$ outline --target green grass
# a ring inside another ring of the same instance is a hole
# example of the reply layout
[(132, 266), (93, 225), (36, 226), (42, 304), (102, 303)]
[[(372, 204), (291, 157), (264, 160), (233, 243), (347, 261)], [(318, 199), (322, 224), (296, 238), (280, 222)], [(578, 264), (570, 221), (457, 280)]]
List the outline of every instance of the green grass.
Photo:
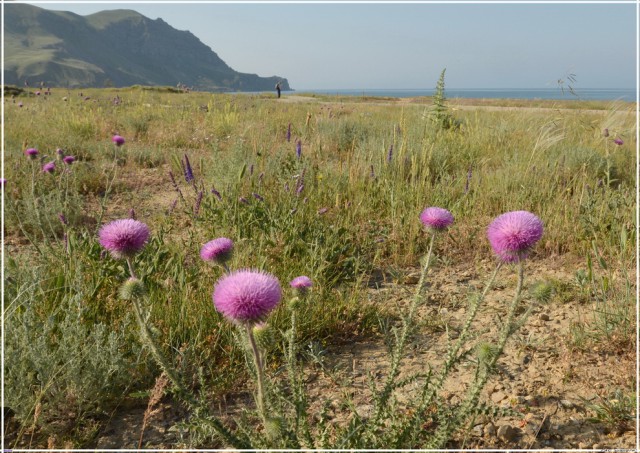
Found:
[[(600, 273), (590, 268), (584, 282), (601, 301), (590, 335), (610, 339), (626, 334), (634, 322), (628, 306), (632, 298), (629, 280), (613, 270), (633, 268), (635, 236), (635, 118), (630, 104), (484, 101), (479, 105), (563, 107), (555, 110), (453, 110), (461, 125), (457, 130), (439, 130), (424, 116), (428, 104), (314, 95), (311, 102), (279, 102), (271, 96), (176, 93), (171, 89), (134, 89), (70, 90), (54, 88), (51, 97), (20, 98), (25, 105), (5, 104), (5, 186), (7, 257), (5, 296), (12, 309), (4, 312), (7, 329), (17, 335), (26, 321), (44, 324), (51, 318), (84, 332), (113, 362), (95, 363), (95, 369), (114, 368), (114, 378), (136, 373), (141, 379), (130, 391), (146, 390), (158, 370), (133, 354), (135, 339), (126, 335), (129, 307), (116, 298), (125, 265), (101, 254), (96, 229), (107, 221), (128, 216), (130, 208), (152, 229), (152, 239), (136, 263), (149, 291), (151, 315), (168, 357), (181, 350), (191, 360), (184, 373), (202, 373), (214, 392), (235, 388), (243, 376), (243, 352), (233, 340), (233, 329), (213, 308), (210, 295), (221, 270), (204, 265), (198, 255), (201, 244), (223, 235), (236, 241), (236, 253), (230, 267), (258, 267), (277, 275), (284, 287), (295, 275), (308, 275), (316, 282), (313, 297), (298, 327), (302, 342), (333, 343), (375, 331), (384, 308), (363, 303), (363, 284), (375, 269), (399, 269), (415, 265), (426, 251), (426, 241), (417, 216), (427, 206), (444, 206), (454, 214), (457, 223), (436, 245), (455, 264), (492, 258), (484, 230), (492, 218), (506, 211), (526, 209), (542, 218), (546, 231), (531, 258), (539, 260), (560, 254), (607, 265)], [(37, 372), (10, 384), (20, 386), (22, 422), (34, 423), (31, 409), (44, 399), (51, 406), (61, 404)], [(29, 355), (63, 357), (71, 342), (60, 342), (53, 325), (48, 342), (35, 344), (23, 336), (12, 341), (23, 351), (8, 366), (29, 367)], [(26, 147), (36, 147), (52, 161), (57, 147), (78, 158), (67, 173), (42, 174), (39, 161), (31, 162), (22, 154)], [(103, 412), (114, 389), (105, 387), (103, 393), (88, 396), (79, 408)], [(82, 316), (72, 317), (57, 308), (73, 299), (81, 293)], [(185, 182), (180, 164), (186, 153), (195, 171), (195, 186)], [(286, 329), (287, 317), (277, 310), (272, 320), (276, 331)], [(109, 139), (115, 132), (128, 139), (124, 148), (115, 150)], [(182, 196), (175, 191), (167, 173), (173, 172)], [(302, 141), (302, 158), (296, 159), (295, 142)], [(626, 143), (619, 147), (610, 140), (620, 135)], [(198, 192), (204, 193), (197, 215), (195, 209)], [(101, 326), (118, 334), (109, 341)], [(58, 213), (65, 214), (69, 225), (59, 223)], [(612, 135), (608, 140), (601, 135), (606, 126)], [(284, 138), (291, 122), (291, 142)], [(305, 188), (296, 195), (303, 174)], [(118, 106), (111, 101), (117, 95), (123, 100)], [(392, 160), (386, 158), (392, 144)]]

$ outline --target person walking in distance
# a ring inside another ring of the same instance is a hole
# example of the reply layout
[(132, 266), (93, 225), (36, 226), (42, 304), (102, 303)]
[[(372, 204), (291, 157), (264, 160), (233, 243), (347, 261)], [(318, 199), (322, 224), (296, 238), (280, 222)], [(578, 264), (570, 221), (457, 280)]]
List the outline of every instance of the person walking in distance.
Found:
[(281, 96), (281, 86), (280, 82), (277, 82), (275, 88), (277, 92), (277, 97), (280, 98)]

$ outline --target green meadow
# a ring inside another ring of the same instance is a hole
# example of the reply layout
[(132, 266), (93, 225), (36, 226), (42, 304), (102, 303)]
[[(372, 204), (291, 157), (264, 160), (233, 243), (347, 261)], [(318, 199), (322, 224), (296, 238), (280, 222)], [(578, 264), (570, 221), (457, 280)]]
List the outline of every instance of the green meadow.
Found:
[[(397, 342), (405, 319), (396, 301), (370, 295), (382, 287), (415, 290), (413, 278), (429, 248), (429, 238), (418, 216), (429, 205), (447, 208), (456, 222), (434, 242), (433, 274), (452, 276), (461, 269), (472, 270), (484, 282), (496, 260), (485, 232), (493, 219), (506, 211), (530, 210), (544, 222), (544, 234), (528, 257), (523, 304), (543, 304), (549, 312), (572, 303), (583, 315), (560, 333), (558, 347), (575, 355), (576, 366), (594, 367), (608, 357), (631, 365), (635, 353), (636, 137), (635, 103), (583, 101), (446, 100), (443, 111), (451, 121), (437, 121), (432, 98), (401, 99), (304, 95), (234, 95), (135, 87), (118, 89), (51, 90), (51, 94), (6, 93), (4, 107), (4, 395), (11, 416), (5, 423), (6, 448), (96, 448), (107, 426), (130, 406), (146, 408), (153, 394), (163, 393), (173, 407), (187, 407), (171, 384), (157, 390), (163, 370), (141, 337), (129, 302), (117, 296), (127, 272), (127, 264), (108, 255), (97, 241), (100, 228), (111, 220), (134, 217), (148, 225), (152, 236), (134, 262), (144, 286), (149, 325), (159, 349), (197, 400), (235, 429), (236, 444), (183, 415), (174, 417), (179, 437), (163, 446), (293, 448), (381, 448), (393, 441), (398, 448), (458, 447), (469, 424), (466, 420), (433, 445), (428, 430), (438, 433), (448, 403), (439, 404), (433, 427), (419, 418), (424, 434), (389, 437), (360, 426), (358, 416), (346, 419), (344, 427), (327, 424), (312, 404), (292, 418), (309, 425), (299, 441), (292, 421), (275, 436), (255, 413), (253, 371), (238, 329), (213, 308), (212, 291), (225, 269), (200, 260), (200, 247), (217, 236), (231, 238), (235, 244), (229, 267), (262, 269), (278, 277), (287, 300), (291, 295), (288, 281), (303, 274), (314, 283), (305, 305), (297, 306), (295, 340), (301, 371), (316, 367), (318, 354), (333, 355), (355, 342)], [(291, 377), (290, 307), (283, 302), (269, 317), (272, 338), (261, 346), (268, 361), (264, 374), (275, 394), (298, 391), (279, 384)], [(635, 403), (612, 406), (591, 399), (582, 415), (616, 433), (635, 416)], [(616, 393), (618, 401), (634, 401), (635, 382), (629, 377), (624, 385), (602, 387), (602, 396)], [(374, 415), (400, 428), (409, 411), (391, 404)], [(422, 319), (406, 338), (448, 331), (446, 320), (439, 324)], [(242, 400), (248, 412), (226, 417), (217, 412), (220, 402)], [(62, 161), (56, 150), (76, 158), (70, 166)], [(127, 141), (119, 148), (110, 141), (116, 133)], [(502, 438), (497, 446), (526, 448)], [(476, 289), (460, 278), (463, 294)], [(56, 162), (52, 174), (41, 170), (47, 162)], [(544, 266), (554, 267), (554, 276), (537, 272)], [(27, 148), (39, 150), (34, 160), (24, 154)], [(498, 417), (489, 399), (485, 413)], [(257, 440), (244, 426), (256, 426)], [(512, 289), (515, 280), (506, 278), (502, 283)], [(441, 303), (454, 303), (444, 291)], [(387, 403), (387, 393), (374, 401)]]

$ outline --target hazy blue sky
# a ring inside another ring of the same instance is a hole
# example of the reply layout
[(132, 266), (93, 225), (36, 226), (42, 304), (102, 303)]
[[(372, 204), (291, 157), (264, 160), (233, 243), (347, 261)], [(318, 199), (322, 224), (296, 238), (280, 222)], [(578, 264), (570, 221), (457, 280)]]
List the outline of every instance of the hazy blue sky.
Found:
[(615, 4), (266, 4), (161, 4), (92, 2), (83, 4), (72, 3), (32, 2), (37, 6), (49, 9), (70, 11), (83, 15), (106, 9), (133, 9), (150, 18), (161, 18), (175, 28), (190, 31), (213, 50), (234, 70), (267, 76), (278, 75), (287, 77), (293, 89), (309, 89), (434, 88), (442, 68), (447, 68), (446, 85), (450, 88), (540, 88), (555, 87), (558, 79), (572, 73), (576, 75), (578, 88), (631, 88), (636, 86), (636, 7), (635, 3)]

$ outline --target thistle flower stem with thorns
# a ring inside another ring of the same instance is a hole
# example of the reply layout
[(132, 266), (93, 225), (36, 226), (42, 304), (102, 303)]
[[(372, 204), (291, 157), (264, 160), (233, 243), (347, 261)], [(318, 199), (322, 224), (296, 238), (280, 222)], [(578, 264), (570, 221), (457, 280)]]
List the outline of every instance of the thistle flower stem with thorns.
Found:
[(256, 370), (257, 384), (257, 394), (256, 401), (259, 413), (265, 423), (267, 419), (266, 417), (264, 401), (263, 370), (263, 365), (262, 358), (254, 337), (252, 326), (248, 322), (245, 326), (251, 348), (253, 353)]

